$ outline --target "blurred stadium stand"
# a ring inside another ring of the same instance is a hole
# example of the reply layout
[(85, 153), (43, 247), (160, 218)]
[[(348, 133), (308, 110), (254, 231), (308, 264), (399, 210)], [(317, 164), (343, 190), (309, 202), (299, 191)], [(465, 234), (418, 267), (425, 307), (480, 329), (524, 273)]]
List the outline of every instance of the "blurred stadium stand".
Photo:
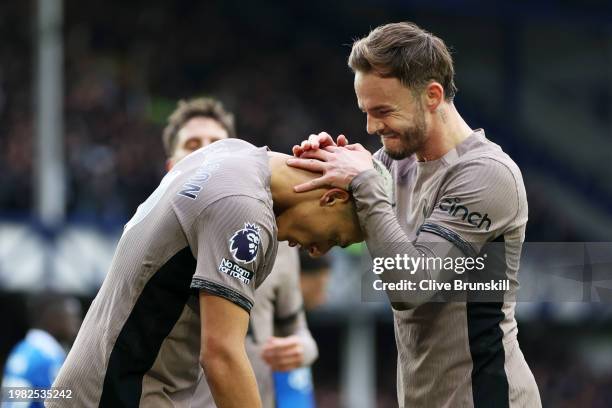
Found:
[[(514, 158), (522, 170), (528, 193), (530, 217), (526, 240), (559, 242), (612, 241), (612, 4), (601, 1), (522, 1), (499, 4), (464, 1), (353, 1), (265, 2), (137, 1), (133, 2), (65, 0), (62, 32), (64, 50), (63, 151), (65, 158), (66, 220), (51, 227), (36, 217), (35, 145), (36, 2), (0, 2), (0, 146), (0, 314), (4, 320), (0, 362), (27, 327), (16, 318), (24, 310), (21, 293), (50, 288), (79, 294), (86, 306), (103, 280), (123, 225), (164, 174), (161, 129), (177, 99), (204, 94), (219, 97), (236, 113), (239, 136), (256, 144), (287, 152), (295, 142), (320, 129), (343, 134), (375, 151), (380, 143), (365, 133), (365, 122), (355, 103), (351, 74), (345, 63), (353, 38), (384, 22), (412, 20), (442, 37), (454, 48), (459, 93), (455, 102), (472, 127), (481, 127)], [(321, 357), (313, 369), (319, 407), (350, 405), (347, 395), (358, 385), (369, 384), (379, 407), (395, 406), (395, 351), (391, 315), (386, 305), (360, 303), (360, 277), (353, 273), (354, 255), (335, 249), (329, 304), (310, 315), (312, 330), (320, 345)], [(539, 385), (546, 407), (612, 407), (612, 332), (610, 304), (566, 303), (519, 304), (520, 342)], [(350, 337), (365, 339), (362, 346), (376, 351), (359, 359), (348, 345)], [(351, 382), (348, 372), (370, 367), (371, 376)]]

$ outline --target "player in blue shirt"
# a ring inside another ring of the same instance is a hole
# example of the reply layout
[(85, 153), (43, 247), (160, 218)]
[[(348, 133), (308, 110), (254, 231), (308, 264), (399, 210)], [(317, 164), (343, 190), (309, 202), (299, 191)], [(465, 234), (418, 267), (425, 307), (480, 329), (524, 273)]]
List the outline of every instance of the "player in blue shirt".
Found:
[[(42, 389), (49, 389), (66, 357), (65, 346), (69, 346), (74, 340), (81, 323), (81, 308), (79, 303), (76, 299), (58, 294), (48, 293), (34, 296), (29, 304), (31, 327), (25, 338), (14, 347), (8, 357), (4, 370), (2, 387), (22, 387)], [(5, 399), (2, 407), (25, 407), (34, 408), (43, 407), (42, 401), (20, 402), (11, 402)]]

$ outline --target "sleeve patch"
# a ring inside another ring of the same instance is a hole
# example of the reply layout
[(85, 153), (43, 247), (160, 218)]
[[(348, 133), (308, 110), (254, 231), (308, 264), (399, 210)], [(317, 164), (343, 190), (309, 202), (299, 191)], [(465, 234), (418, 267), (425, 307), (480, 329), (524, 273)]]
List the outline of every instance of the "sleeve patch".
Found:
[(226, 258), (222, 258), (221, 262), (218, 267), (218, 271), (234, 278), (245, 284), (249, 284), (254, 275), (254, 272), (239, 265), (231, 260)]
[(230, 251), (235, 261), (244, 264), (251, 263), (257, 256), (261, 242), (260, 227), (254, 223), (245, 223), (243, 228), (235, 232), (229, 240)]

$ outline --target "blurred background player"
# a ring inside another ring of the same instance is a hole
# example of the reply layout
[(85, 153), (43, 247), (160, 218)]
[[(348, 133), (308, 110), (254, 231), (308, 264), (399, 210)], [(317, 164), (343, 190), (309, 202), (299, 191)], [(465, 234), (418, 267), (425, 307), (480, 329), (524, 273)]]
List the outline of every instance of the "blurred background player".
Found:
[[(32, 294), (28, 304), (28, 314), (31, 326), (24, 339), (15, 346), (9, 356), (4, 371), (2, 387), (10, 387), (49, 388), (53, 382), (66, 357), (66, 352), (76, 337), (82, 320), (81, 315), (82, 311), (79, 301), (72, 297), (50, 292), (46, 292), (38, 294)], [(35, 408), (43, 407), (42, 402), (16, 403), (5, 401), (1, 406), (10, 407), (14, 406)]]
[[(317, 357), (317, 346), (307, 327), (300, 287), (300, 262), (297, 248), (292, 248), (285, 241), (278, 244), (276, 261), (269, 277), (255, 292), (255, 305), (251, 311), (249, 328), (246, 344), (247, 353), (254, 370), (264, 407), (283, 406), (283, 399), (292, 398), (292, 405), (297, 408), (295, 400), (291, 395), (292, 387), (282, 387), (280, 382), (289, 375), (279, 375), (274, 382), (272, 371), (291, 371), (299, 367), (311, 365)], [(168, 171), (184, 157), (198, 149), (209, 145), (217, 141), (236, 136), (233, 115), (225, 110), (221, 102), (212, 98), (197, 98), (179, 102), (177, 108), (170, 116), (163, 134), (163, 140), (167, 158), (166, 166)], [(194, 395), (192, 407), (212, 407), (214, 403), (206, 380), (202, 378)], [(312, 382), (309, 388), (302, 387), (298, 398), (312, 401)], [(310, 370), (298, 372), (301, 377), (310, 379)]]
[[(273, 374), (276, 397), (276, 408), (282, 408), (307, 407), (314, 406), (314, 391), (312, 375), (310, 367), (302, 367), (291, 371), (278, 371)], [(330, 272), (330, 265), (327, 255), (315, 258), (311, 257), (305, 252), (301, 250), (300, 255), (301, 270), (300, 275), (300, 284), (305, 310), (310, 311), (324, 304), (327, 299), (326, 295)]]

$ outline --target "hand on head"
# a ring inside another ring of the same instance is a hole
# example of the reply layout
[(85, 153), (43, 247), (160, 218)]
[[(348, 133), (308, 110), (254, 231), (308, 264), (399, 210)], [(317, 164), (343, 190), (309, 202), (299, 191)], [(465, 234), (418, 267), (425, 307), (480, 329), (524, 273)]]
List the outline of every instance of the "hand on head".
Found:
[(292, 149), (294, 156), (299, 157), (305, 152), (308, 151), (322, 149), (331, 146), (336, 146), (343, 147), (348, 145), (348, 139), (342, 134), (337, 137), (337, 141), (334, 141), (332, 137), (326, 132), (321, 132), (318, 134), (311, 134), (308, 139), (303, 141), (300, 145), (295, 145)]
[(304, 192), (327, 186), (337, 187), (347, 190), (353, 178), (363, 171), (373, 168), (372, 155), (360, 144), (348, 144), (348, 139), (343, 135), (339, 135), (336, 142), (328, 133), (322, 132), (317, 135), (310, 135), (309, 139), (293, 147), (293, 154), (299, 158), (288, 159), (287, 165), (313, 172), (323, 173), (320, 177), (294, 187), (295, 192)]

